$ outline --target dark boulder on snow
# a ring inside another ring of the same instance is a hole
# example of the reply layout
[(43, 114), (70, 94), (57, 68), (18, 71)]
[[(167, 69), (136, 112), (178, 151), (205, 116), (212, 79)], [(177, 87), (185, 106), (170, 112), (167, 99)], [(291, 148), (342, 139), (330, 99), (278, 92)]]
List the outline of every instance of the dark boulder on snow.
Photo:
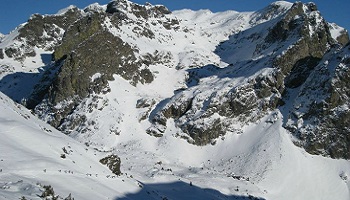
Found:
[(121, 166), (121, 160), (117, 155), (111, 154), (113, 155), (110, 155), (100, 160), (100, 163), (107, 166), (112, 172), (113, 173), (117, 175), (121, 175), (120, 164)]
[(4, 56), (3, 49), (0, 49), (0, 59), (4, 59)]

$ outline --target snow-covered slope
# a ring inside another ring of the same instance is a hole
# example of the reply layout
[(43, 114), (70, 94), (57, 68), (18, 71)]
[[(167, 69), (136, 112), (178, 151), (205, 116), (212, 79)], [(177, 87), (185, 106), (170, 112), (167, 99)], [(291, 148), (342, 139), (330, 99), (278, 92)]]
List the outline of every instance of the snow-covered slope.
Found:
[[(331, 69), (337, 64), (344, 66), (338, 74), (347, 74), (348, 51), (331, 49), (348, 40), (343, 29), (325, 21), (313, 3), (303, 4), (278, 1), (256, 12), (241, 12), (231, 11), (216, 13), (206, 10), (195, 11), (185, 10), (171, 12), (163, 6), (141, 5), (125, 0), (118, 0), (105, 5), (93, 4), (82, 10), (72, 6), (60, 11), (56, 15), (34, 16), (27, 22), (5, 37), (0, 46), (1, 81), (0, 90), (17, 102), (21, 102), (32, 109), (43, 120), (49, 122), (68, 136), (40, 121), (26, 110), (1, 94), (0, 130), (3, 140), (0, 140), (0, 196), (9, 199), (22, 197), (37, 198), (42, 193), (43, 185), (51, 185), (60, 197), (66, 197), (70, 192), (75, 199), (284, 199), (350, 199), (350, 164), (348, 160), (326, 158), (321, 156), (311, 155), (293, 143), (300, 140), (290, 127), (286, 131), (285, 126), (303, 125), (302, 120), (294, 120), (293, 113), (298, 112), (304, 95), (317, 91), (305, 92), (320, 68), (324, 66)], [(118, 155), (121, 159), (122, 176), (115, 176), (98, 161), (109, 154)], [(33, 40), (27, 35), (33, 26), (37, 31)], [(313, 95), (309, 99), (311, 103), (318, 95)], [(37, 29), (34, 24), (45, 24)], [(328, 50), (327, 58), (322, 59)]]
[(342, 44), (344, 45), (348, 42), (349, 38), (348, 31), (342, 27), (341, 27), (334, 23), (329, 23), (330, 32), (331, 32), (333, 38), (337, 40)]
[(75, 199), (112, 199), (118, 196), (123, 196), (124, 193), (138, 191), (138, 182), (125, 176), (117, 177), (111, 173), (108, 168), (98, 162), (107, 153), (102, 153), (86, 146), (59, 132), (38, 119), (34, 116), (22, 106), (17, 104), (1, 93), (0, 100), (1, 103), (0, 108), (0, 132), (1, 136), (0, 147), (0, 195), (1, 199), (18, 199), (23, 196), (27, 199), (41, 199), (36, 195), (42, 195), (44, 190), (43, 186), (51, 185), (58, 196), (62, 197), (66, 197), (71, 193)]
[[(140, 134), (136, 126), (134, 129), (128, 128), (129, 134), (121, 134), (112, 148), (105, 147), (110, 153), (114, 152), (121, 156), (124, 175), (118, 177), (111, 174), (107, 168), (98, 163), (98, 160), (106, 154), (85, 146), (66, 136), (40, 121), (33, 116), (20, 105), (16, 105), (5, 96), (1, 94), (1, 134), (0, 175), (1, 179), (0, 196), (4, 199), (17, 199), (23, 196), (29, 199), (39, 199), (38, 195), (42, 194), (44, 185), (51, 185), (58, 196), (65, 197), (71, 194), (76, 199), (157, 199), (161, 198), (176, 199), (201, 199), (211, 197), (215, 199), (249, 199), (249, 195), (264, 199), (349, 199), (349, 184), (350, 162), (343, 160), (334, 160), (318, 156), (312, 156), (293, 144), (290, 137), (282, 127), (282, 114), (276, 113), (263, 119), (258, 124), (244, 128), (239, 135), (232, 134), (221, 140), (214, 146), (201, 147), (190, 145), (186, 142), (173, 137), (174, 132), (168, 130), (163, 138), (150, 137), (144, 134)], [(60, 157), (65, 153), (63, 147), (68, 151), (65, 159)], [(131, 123), (131, 119), (123, 118)]]

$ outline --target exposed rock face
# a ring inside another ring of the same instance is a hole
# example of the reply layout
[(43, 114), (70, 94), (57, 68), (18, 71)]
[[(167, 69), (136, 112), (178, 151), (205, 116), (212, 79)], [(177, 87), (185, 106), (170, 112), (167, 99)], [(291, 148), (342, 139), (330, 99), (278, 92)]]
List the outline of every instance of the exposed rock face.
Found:
[(4, 56), (3, 49), (0, 49), (0, 59), (4, 59)]
[(329, 155), (334, 158), (341, 158), (350, 159), (350, 131), (349, 122), (350, 118), (349, 103), (349, 98), (350, 92), (349, 87), (349, 70), (350, 64), (349, 59), (349, 45), (343, 48), (337, 46), (329, 52), (320, 63), (312, 72), (309, 77), (301, 87), (294, 102), (290, 117), (286, 127), (290, 129), (300, 140), (295, 143), (302, 146), (309, 152), (315, 154)]
[(336, 39), (340, 44), (345, 45), (349, 42), (349, 35), (347, 31), (345, 30), (341, 32), (341, 36), (340, 34)]
[(64, 32), (71, 24), (82, 16), (82, 12), (77, 8), (75, 7), (70, 9), (66, 12), (59, 15), (44, 15), (34, 14), (23, 27), (19, 28), (19, 33), (16, 39), (18, 42), (10, 46), (6, 47), (5, 51), (6, 55), (10, 58), (14, 58), (17, 60), (22, 60), (26, 57), (32, 57), (36, 55), (35, 48), (36, 47), (51, 51), (59, 44), (63, 36)]
[(168, 14), (172, 13), (165, 7), (160, 5), (158, 6), (153, 6), (149, 4), (145, 6), (128, 2), (127, 0), (115, 0), (110, 2), (107, 6), (106, 12), (112, 14), (119, 12), (130, 10), (135, 16), (139, 18), (141, 17), (145, 19), (147, 19), (150, 17), (163, 17), (167, 14)]
[[(54, 49), (53, 58), (54, 64), (45, 72), (41, 81), (36, 85), (32, 94), (24, 103), (29, 109), (34, 109), (37, 114), (54, 126), (58, 128), (64, 123), (66, 124), (59, 129), (72, 129), (85, 121), (84, 116), (71, 122), (67, 118), (84, 99), (100, 93), (109, 92), (108, 81), (114, 80), (113, 75), (119, 75), (134, 85), (138, 83), (145, 84), (152, 82), (154, 77), (148, 67), (151, 64), (169, 62), (162, 59), (170, 59), (172, 55), (157, 51), (153, 54), (139, 55), (139, 48), (124, 41), (113, 30), (120, 30), (120, 26), (128, 25), (135, 26), (132, 31), (139, 37), (155, 38), (154, 33), (141, 23), (134, 21), (133, 17), (143, 18), (148, 26), (147, 18), (162, 18), (156, 22), (167, 29), (171, 29), (179, 22), (175, 20), (170, 20), (164, 16), (171, 13), (165, 6), (153, 6), (149, 4), (143, 6), (124, 0), (110, 2), (107, 6), (107, 10), (103, 10), (100, 5), (91, 5), (83, 11), (75, 7), (71, 7), (62, 13), (50, 16), (33, 15), (27, 24), (19, 29), (18, 41), (22, 44), (19, 49), (16, 45), (8, 46), (4, 51), (8, 57), (20, 60), (35, 55), (34, 47), (50, 50)], [(31, 35), (35, 36), (27, 41), (26, 37)]]
[[(103, 27), (103, 22), (106, 16), (104, 13), (91, 13), (71, 25), (65, 33), (64, 37), (61, 43), (55, 50), (53, 57), (57, 64), (61, 66), (53, 83), (45, 88), (48, 92), (46, 99), (43, 104), (38, 106), (36, 109), (38, 113), (47, 113), (48, 109), (50, 113), (54, 113), (49, 121), (53, 126), (58, 127), (63, 123), (66, 116), (73, 111), (75, 107), (81, 103), (83, 99), (90, 95), (109, 92), (108, 84), (108, 80), (113, 80), (113, 75), (117, 74), (124, 78), (134, 85), (138, 83), (149, 83), (153, 81), (153, 74), (146, 68), (140, 69), (142, 62), (138, 61), (134, 53), (136, 51), (131, 46), (112, 34)], [(31, 102), (31, 100), (41, 99), (34, 95), (28, 102), (28, 106), (35, 107), (38, 102)]]
[[(321, 59), (329, 47), (328, 46), (335, 43), (331, 37), (327, 23), (325, 21), (315, 9), (314, 4), (308, 4), (296, 3), (287, 14), (269, 33), (268, 40), (278, 39), (281, 40), (285, 40), (289, 37), (296, 35), (301, 39), (283, 55), (275, 60), (275, 65), (279, 66), (284, 74), (288, 74), (292, 69), (301, 64), (297, 61), (303, 60), (302, 64), (306, 62), (314, 65), (313, 60)], [(305, 6), (309, 7), (309, 11), (304, 12)]]
[(59, 43), (62, 36), (62, 32), (68, 28), (73, 22), (82, 17), (82, 13), (79, 9), (75, 7), (60, 15), (44, 16), (38, 14), (34, 14), (27, 23), (24, 27), (19, 30), (19, 38), (26, 38), (27, 44), (31, 46), (44, 47), (44, 49), (53, 50), (54, 47)]

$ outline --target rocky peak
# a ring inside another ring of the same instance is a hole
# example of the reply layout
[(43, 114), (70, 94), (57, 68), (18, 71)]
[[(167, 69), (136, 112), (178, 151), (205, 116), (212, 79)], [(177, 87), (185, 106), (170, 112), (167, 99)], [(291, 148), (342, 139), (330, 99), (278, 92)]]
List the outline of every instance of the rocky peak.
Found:
[[(317, 10), (315, 10), (315, 6), (311, 6), (314, 4), (303, 4), (299, 2), (293, 4), (291, 8), (286, 13), (283, 17), (274, 27), (270, 32), (270, 34), (267, 39), (271, 42), (278, 40), (286, 40), (287, 37), (292, 35), (297, 34), (302, 37), (308, 37), (307, 34), (308, 34), (312, 37), (313, 34), (317, 34), (323, 32), (327, 32), (327, 37), (329, 36), (329, 32), (327, 24), (323, 18)], [(322, 38), (326, 36), (321, 36)]]
[(315, 3), (311, 2), (305, 4), (311, 12), (315, 11), (319, 10), (318, 9)]
[(287, 41), (295, 37), (300, 38), (295, 44), (275, 60), (275, 65), (280, 67), (284, 74), (289, 74), (292, 69), (296, 67), (295, 65), (300, 60), (302, 60), (310, 62), (311, 66), (315, 66), (315, 60), (320, 60), (331, 45), (335, 44), (336, 42), (332, 37), (327, 23), (312, 4), (303, 4), (299, 2), (294, 4), (281, 20), (270, 30), (266, 40), (268, 43), (276, 40)]
[[(96, 94), (109, 92), (108, 81), (114, 80), (113, 75), (117, 74), (129, 81), (134, 85), (138, 83), (150, 83), (153, 79), (153, 74), (147, 69), (141, 69), (142, 63), (138, 61), (135, 55), (135, 51), (129, 44), (124, 42), (121, 38), (115, 36), (106, 29), (103, 25), (104, 20), (107, 17), (105, 13), (90, 13), (71, 24), (65, 33), (60, 45), (55, 48), (53, 58), (60, 69), (52, 83), (44, 87), (40, 86), (41, 90), (37, 90), (27, 102), (28, 106), (36, 109), (37, 113), (41, 115), (45, 114), (49, 109), (51, 113), (55, 113), (49, 121), (53, 126), (58, 127), (63, 123), (68, 114), (73, 112), (76, 107), (86, 98)], [(44, 99), (40, 105), (36, 105)], [(58, 110), (56, 105), (60, 105)]]
[[(349, 142), (346, 131), (347, 127), (345, 124), (348, 119), (348, 113), (347, 109), (343, 109), (347, 102), (347, 94), (346, 79), (348, 66), (341, 61), (335, 62), (331, 62), (331, 57), (343, 58), (347, 56), (343, 49), (348, 49), (341, 46), (349, 42), (344, 30), (326, 22), (317, 9), (316, 5), (312, 3), (304, 4), (298, 2), (293, 5), (291, 9), (284, 17), (269, 33), (269, 38), (277, 38), (282, 41), (289, 41), (293, 37), (298, 36), (299, 40), (285, 52), (276, 58), (274, 65), (279, 67), (285, 76), (284, 83), (283, 102), (287, 102), (291, 101), (291, 94), (297, 92), (298, 96), (294, 99), (294, 103), (289, 115), (284, 116), (289, 119), (285, 126), (297, 137), (297, 144), (304, 147), (309, 153), (326, 155), (335, 158), (349, 158)], [(335, 56), (338, 52), (341, 56)], [(337, 91), (343, 90), (341, 94)]]
[(31, 16), (27, 23), (22, 26), (18, 28), (18, 34), (16, 38), (14, 43), (6, 47), (4, 50), (7, 57), (12, 58), (16, 60), (23, 61), (27, 57), (32, 57), (36, 56), (35, 47), (42, 49), (46, 51), (52, 51), (60, 42), (63, 36), (64, 32), (72, 23), (84, 15), (78, 8), (74, 7), (69, 7), (71, 8), (61, 12), (56, 15), (45, 15), (35, 14)]
[(91, 13), (95, 12), (102, 13), (106, 11), (106, 6), (98, 4), (99, 3), (93, 3), (95, 4), (91, 4), (84, 8), (84, 12), (87, 13)]
[[(16, 49), (10, 45), (4, 52), (16, 59), (24, 59), (29, 56), (35, 56), (35, 46), (48, 51), (53, 51), (53, 63), (50, 69), (42, 75), (42, 80), (35, 86), (32, 94), (23, 101), (28, 108), (33, 109), (43, 118), (56, 127), (66, 122), (67, 116), (86, 98), (102, 93), (109, 92), (108, 81), (114, 80), (113, 75), (117, 74), (127, 80), (133, 85), (153, 82), (153, 75), (148, 68), (148, 61), (144, 61), (145, 57), (139, 57), (137, 47), (126, 42), (111, 29), (121, 30), (121, 26), (128, 24), (136, 26), (133, 30), (136, 37), (146, 36), (150, 38), (154, 38), (152, 31), (142, 25), (149, 17), (161, 18), (171, 12), (163, 6), (153, 6), (149, 4), (144, 6), (124, 0), (111, 1), (108, 5), (102, 6), (98, 4), (93, 4), (87, 7), (83, 11), (73, 6), (63, 9), (54, 15), (33, 15), (28, 22), (19, 31), (18, 40), (23, 42), (33, 54), (20, 54), (22, 49)], [(171, 28), (171, 24), (164, 23), (164, 27)], [(68, 129), (77, 125), (73, 121)], [(155, 54), (158, 63), (159, 56)], [(48, 34), (49, 38), (42, 37)], [(29, 35), (35, 36), (28, 39)]]
[(165, 6), (159, 5), (154, 6), (149, 3), (145, 5), (141, 5), (125, 0), (115, 0), (108, 3), (106, 10), (106, 12), (112, 14), (117, 12), (130, 13), (139, 18), (140, 17), (147, 19), (151, 17), (162, 17), (167, 14), (171, 13)]
[(109, 3), (108, 4), (106, 10), (106, 12), (112, 14), (116, 12), (120, 12), (119, 8), (122, 6), (120, 5), (123, 1), (125, 3), (128, 1), (115, 0), (117, 1), (112, 1)]

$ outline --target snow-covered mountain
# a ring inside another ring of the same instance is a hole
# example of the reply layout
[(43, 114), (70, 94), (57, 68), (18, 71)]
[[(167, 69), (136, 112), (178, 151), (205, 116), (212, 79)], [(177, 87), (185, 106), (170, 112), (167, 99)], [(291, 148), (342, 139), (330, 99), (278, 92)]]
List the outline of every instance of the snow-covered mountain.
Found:
[[(314, 3), (293, 3), (278, 1), (256, 12), (242, 12), (230, 11), (214, 13), (208, 10), (194, 11), (190, 10), (170, 11), (162, 5), (139, 5), (126, 0), (117, 0), (105, 5), (93, 4), (83, 9), (71, 6), (53, 15), (35, 15), (1, 40), (0, 47), (1, 83), (1, 116), (2, 152), (0, 194), (9, 200), (13, 197), (40, 198), (47, 185), (51, 185), (57, 194), (64, 198), (70, 194), (77, 199), (244, 199), (349, 199), (350, 150), (348, 97), (349, 39), (347, 31), (333, 23), (326, 22)], [(117, 173), (119, 169), (118, 157), (120, 157), (122, 175), (116, 176), (108, 168)], [(23, 107), (12, 102), (9, 98), (30, 108), (34, 116)], [(78, 186), (63, 184), (72, 181)], [(83, 190), (79, 189), (81, 185), (89, 185)]]
[[(94, 149), (88, 147), (63, 134), (35, 117), (24, 107), (15, 103), (5, 95), (1, 94), (0, 97), (1, 104), (0, 108), (1, 112), (0, 116), (1, 126), (0, 131), (1, 135), (0, 172), (0, 195), (1, 199), (19, 199), (24, 196), (27, 199), (41, 199), (39, 196), (43, 195), (46, 190), (45, 186), (51, 186), (56, 194), (53, 197), (58, 195), (63, 198), (67, 198), (71, 192), (73, 198), (78, 199), (102, 199), (115, 196), (121, 196), (125, 193), (138, 191), (139, 186), (136, 180), (126, 176), (117, 178), (108, 168), (100, 164), (99, 160), (106, 154)], [(118, 188), (117, 192), (114, 188)], [(50, 195), (46, 198), (50, 199)]]

